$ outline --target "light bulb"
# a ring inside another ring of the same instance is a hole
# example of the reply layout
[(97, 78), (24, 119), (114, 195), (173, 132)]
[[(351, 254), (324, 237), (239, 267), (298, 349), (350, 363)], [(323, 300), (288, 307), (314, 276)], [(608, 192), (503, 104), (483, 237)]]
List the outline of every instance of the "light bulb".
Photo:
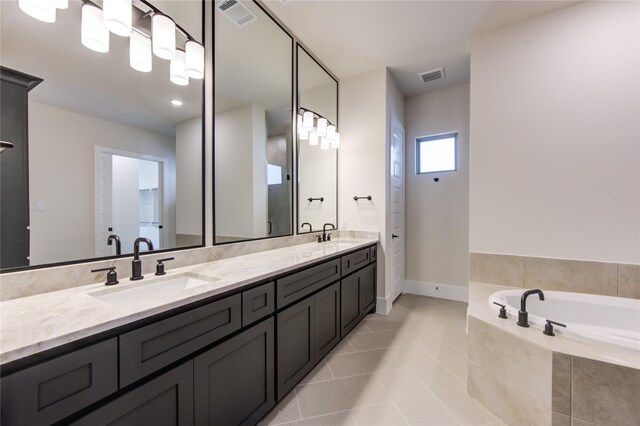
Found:
[(175, 57), (171, 60), (170, 65), (170, 80), (175, 84), (183, 86), (188, 85), (189, 79), (185, 71), (185, 52), (181, 50), (177, 49), (175, 52)]
[(51, 23), (55, 22), (56, 18), (56, 3), (50, 0), (19, 0), (19, 8), (28, 15), (42, 22)]
[(56, 8), (61, 9), (67, 9), (69, 4), (68, 1), (69, 0), (55, 0), (56, 6)]
[(185, 66), (186, 73), (190, 78), (199, 79), (203, 79), (204, 75), (204, 47), (199, 43), (190, 39), (185, 45), (185, 55), (186, 53)]
[(109, 51), (109, 30), (104, 26), (102, 17), (103, 13), (100, 8), (91, 3), (83, 3), (82, 7), (81, 30), (81, 43), (86, 47), (94, 51), (101, 53), (105, 53)]
[(306, 111), (303, 115), (303, 129), (309, 130), (313, 129), (314, 114), (310, 111)]
[(301, 134), (303, 129), (302, 126), (303, 120), (302, 115), (298, 114), (297, 115), (297, 124), (296, 128), (299, 136)]
[(318, 145), (319, 138), (318, 135), (315, 130), (311, 130), (309, 134), (309, 145), (316, 146), (314, 145)]
[(326, 138), (330, 141), (331, 141), (334, 139), (336, 131), (336, 126), (332, 125), (329, 125), (327, 128)]
[(135, 30), (131, 32), (130, 43), (130, 66), (134, 69), (141, 72), (150, 72), (152, 69), (152, 60), (151, 41), (149, 37)]
[(334, 138), (331, 142), (331, 148), (335, 148), (336, 149), (340, 148), (340, 143), (341, 137), (339, 132), (335, 132)]
[(326, 138), (322, 138), (320, 146), (321, 149), (324, 150), (329, 149), (330, 145), (330, 141), (325, 137)]
[(152, 16), (152, 35), (153, 53), (160, 58), (167, 60), (172, 60), (176, 55), (176, 27), (174, 22), (170, 17), (157, 13)]
[(132, 0), (103, 0), (103, 21), (105, 26), (113, 33), (119, 36), (127, 37), (131, 35), (132, 19)]
[(326, 118), (319, 118), (317, 121), (317, 131), (318, 135), (322, 137), (326, 136), (327, 128), (327, 123), (328, 123)]

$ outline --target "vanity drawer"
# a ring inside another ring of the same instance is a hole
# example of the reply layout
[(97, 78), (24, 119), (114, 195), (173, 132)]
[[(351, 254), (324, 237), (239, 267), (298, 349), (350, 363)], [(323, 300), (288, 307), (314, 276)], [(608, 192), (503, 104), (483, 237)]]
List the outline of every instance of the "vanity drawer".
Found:
[(276, 305), (278, 309), (298, 300), (329, 284), (340, 279), (340, 260), (336, 259), (324, 263), (290, 275), (281, 279), (277, 280), (277, 290)]
[(275, 293), (274, 282), (269, 283), (249, 290), (242, 293), (242, 325), (243, 327), (269, 315), (275, 310)]
[(369, 248), (370, 254), (370, 261), (373, 262), (377, 260), (377, 245), (376, 245)]
[(229, 297), (121, 335), (119, 337), (120, 375), (120, 388), (124, 387), (149, 374), (182, 358), (212, 343), (241, 328), (241, 319), (242, 313), (241, 294)]
[(117, 380), (117, 342), (114, 338), (68, 354), (18, 372), (1, 379), (2, 403), (1, 423), (7, 425), (39, 425), (52, 424), (99, 400), (116, 391), (118, 387)]
[(342, 264), (342, 276), (345, 276), (358, 269), (370, 263), (371, 257), (369, 248), (366, 248), (353, 253), (352, 253), (341, 258)]

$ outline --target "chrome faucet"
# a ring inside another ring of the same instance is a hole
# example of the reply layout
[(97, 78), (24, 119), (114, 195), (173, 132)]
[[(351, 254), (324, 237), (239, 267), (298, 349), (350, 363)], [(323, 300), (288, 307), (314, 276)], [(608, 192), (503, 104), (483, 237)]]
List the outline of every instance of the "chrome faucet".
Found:
[(330, 233), (329, 236), (326, 232), (326, 230), (327, 226), (331, 226), (331, 229), (335, 230), (336, 229), (334, 225), (330, 223), (325, 223), (323, 226), (322, 242), (330, 241)]
[(131, 280), (140, 280), (144, 278), (142, 274), (142, 263), (139, 257), (139, 245), (141, 242), (146, 243), (148, 250), (150, 251), (154, 250), (152, 241), (150, 239), (141, 237), (136, 239), (134, 243), (134, 258), (132, 262), (132, 273)]
[(107, 245), (111, 246), (112, 245), (112, 241), (115, 241), (116, 251), (116, 255), (121, 255), (121, 241), (118, 235), (112, 234), (113, 235), (109, 235), (107, 241)]
[(526, 303), (527, 297), (533, 294), (538, 294), (539, 300), (544, 301), (545, 299), (543, 292), (539, 289), (534, 289), (532, 290), (528, 290), (523, 293), (521, 297), (521, 305), (520, 310), (518, 314), (518, 320), (517, 325), (523, 327), (529, 327), (528, 318), (528, 313), (526, 310)]

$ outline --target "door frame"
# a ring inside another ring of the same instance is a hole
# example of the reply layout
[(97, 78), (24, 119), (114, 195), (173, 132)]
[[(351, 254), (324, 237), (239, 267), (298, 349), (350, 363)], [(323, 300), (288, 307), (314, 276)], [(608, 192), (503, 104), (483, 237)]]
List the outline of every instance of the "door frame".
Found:
[[(387, 164), (388, 172), (386, 178), (386, 183), (388, 198), (389, 202), (386, 203), (386, 227), (388, 235), (385, 235), (386, 239), (386, 252), (388, 255), (387, 267), (385, 268), (386, 282), (389, 283), (386, 294), (389, 311), (393, 302), (398, 297), (405, 292), (406, 260), (406, 233), (404, 227), (400, 237), (405, 247), (403, 250), (403, 260), (404, 264), (402, 278), (397, 289), (394, 284), (393, 255), (393, 240), (392, 235), (393, 227), (392, 204), (392, 187), (391, 183), (392, 169), (392, 148), (394, 127), (398, 127), (402, 132), (402, 176), (403, 208), (406, 215), (406, 132), (404, 126), (397, 116), (390, 110), (389, 115), (387, 158)], [(406, 218), (404, 221), (406, 227)]]

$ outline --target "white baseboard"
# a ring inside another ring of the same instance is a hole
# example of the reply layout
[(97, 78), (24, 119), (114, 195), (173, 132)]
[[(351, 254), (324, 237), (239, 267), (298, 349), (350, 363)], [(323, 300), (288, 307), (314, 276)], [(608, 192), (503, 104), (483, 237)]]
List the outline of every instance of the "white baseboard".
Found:
[(377, 298), (376, 307), (376, 313), (379, 314), (387, 315), (391, 310), (393, 301), (391, 300), (392, 296), (390, 294), (389, 296), (385, 298), (379, 297)]
[(468, 287), (441, 284), (406, 280), (404, 286), (404, 292), (412, 294), (427, 296), (452, 300), (464, 302), (468, 302)]

